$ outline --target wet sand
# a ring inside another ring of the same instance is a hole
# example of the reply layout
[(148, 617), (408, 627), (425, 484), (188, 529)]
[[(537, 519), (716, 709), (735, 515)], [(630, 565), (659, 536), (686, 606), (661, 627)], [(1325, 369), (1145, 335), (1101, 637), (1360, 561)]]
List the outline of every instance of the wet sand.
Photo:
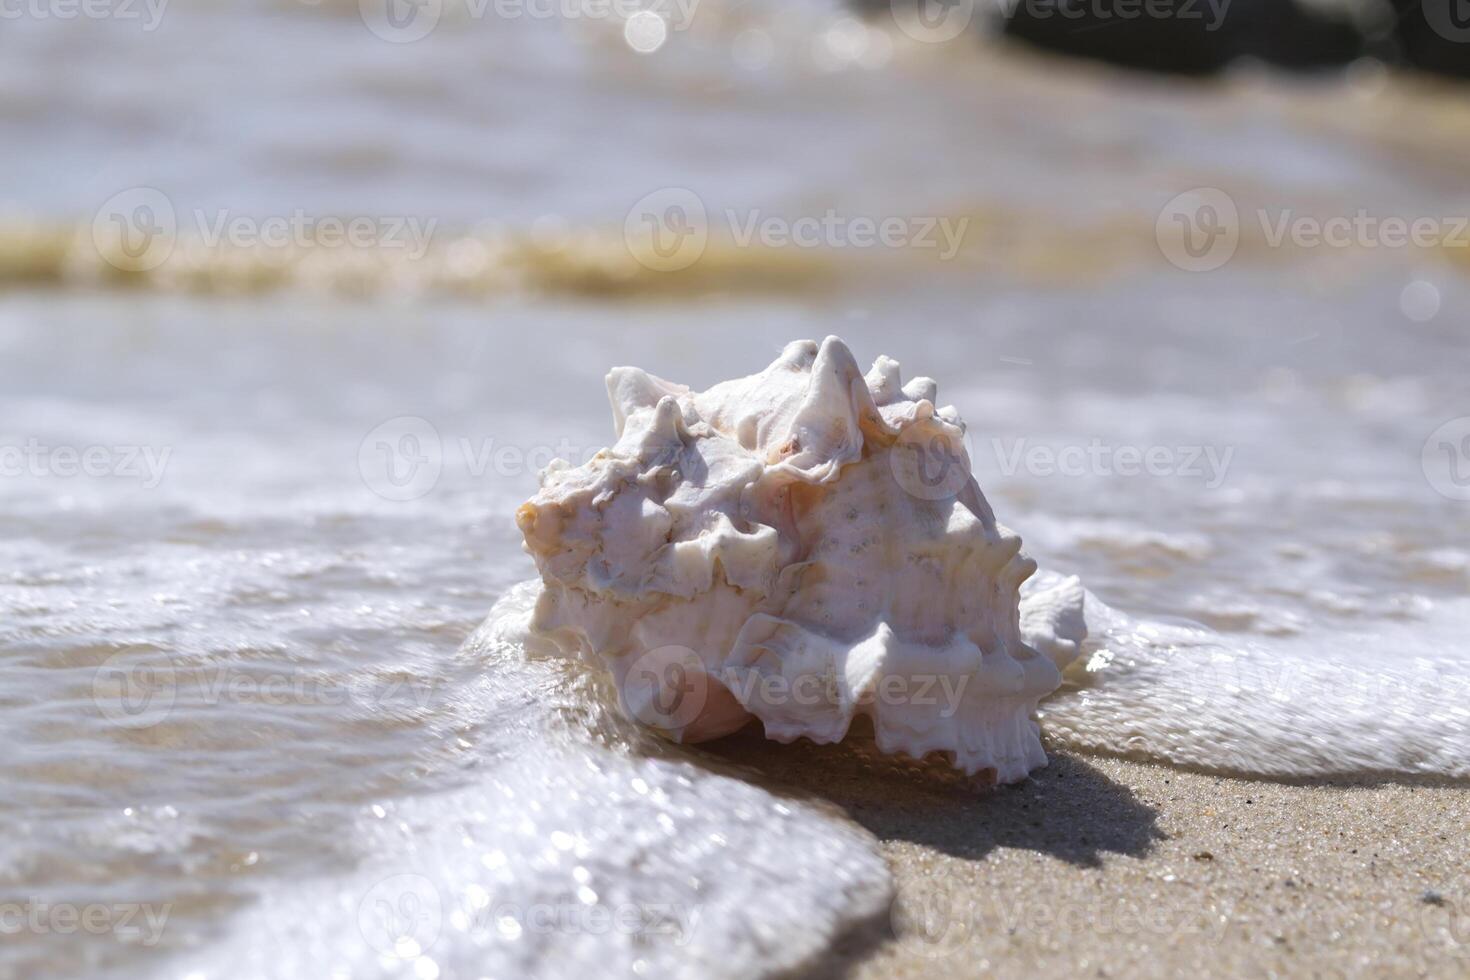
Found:
[(852, 932), (816, 973), (832, 977), (1129, 976), (1470, 976), (1470, 787), (1428, 782), (1321, 782), (1298, 785), (1206, 775), (1116, 759), (1051, 753), (1052, 763), (1021, 784), (983, 792), (936, 766), (890, 761), (861, 746), (781, 746), (742, 734), (714, 748), (716, 756), (755, 769), (759, 781), (804, 797), (813, 789), (879, 838), (897, 881), (897, 898), (889, 915)]

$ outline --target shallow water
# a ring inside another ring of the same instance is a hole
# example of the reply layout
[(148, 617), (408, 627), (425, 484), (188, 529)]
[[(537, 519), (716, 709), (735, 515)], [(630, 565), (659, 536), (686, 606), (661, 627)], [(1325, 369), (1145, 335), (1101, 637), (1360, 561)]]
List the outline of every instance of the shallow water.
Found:
[[(840, 817), (642, 743), (603, 712), (595, 687), (460, 647), (499, 596), (533, 572), (509, 517), (550, 455), (585, 456), (611, 439), (601, 375), (628, 361), (697, 387), (761, 367), (790, 339), (842, 334), (861, 359), (885, 353), (932, 377), (969, 422), (971, 459), (986, 495), (1046, 570), (1079, 575), (1093, 594), (1094, 646), (1043, 718), (1053, 744), (1249, 774), (1466, 775), (1470, 505), (1456, 497), (1456, 430), (1430, 435), (1466, 413), (1465, 264), (1449, 249), (1272, 250), (1254, 230), (1224, 269), (1192, 275), (1165, 262), (1152, 233), (1168, 187), (1226, 186), (1242, 207), (1449, 216), (1463, 207), (1462, 96), (1361, 74), (1309, 83), (1245, 76), (1205, 89), (1076, 74), (984, 49), (871, 38), (854, 64), (832, 65), (853, 34), (836, 7), (715, 6), (652, 58), (631, 53), (612, 24), (450, 22), (423, 43), (384, 45), (347, 6), (171, 7), (155, 33), (116, 23), (20, 23), (4, 37), (0, 136), (11, 150), (0, 258), (11, 288), (0, 296), (0, 568), (5, 691), (0, 900), (147, 907), (97, 936), (29, 926), (0, 944), (0, 975), (214, 974), (474, 976), (473, 967), (555, 976), (576, 961), (630, 973), (676, 963), (750, 976), (796, 965), (886, 901), (888, 883), (869, 840)], [(89, 226), (106, 199), (141, 183), (164, 191), (177, 215), (415, 215), (441, 222), (426, 258), (362, 277), (333, 250), (286, 255), (245, 245), (201, 274), (172, 264), (110, 289)], [(629, 264), (620, 231), (635, 200), (668, 184), (695, 189), (711, 214), (711, 241), (731, 236), (722, 214), (971, 217), (962, 251), (945, 263), (928, 250), (713, 249), (686, 274), (586, 274)], [(699, 910), (694, 936), (591, 926), (589, 908)], [(527, 912), (567, 901), (577, 913), (552, 944), (530, 942)], [(778, 805), (790, 846), (757, 840)], [(436, 938), (413, 930), (437, 899)]]

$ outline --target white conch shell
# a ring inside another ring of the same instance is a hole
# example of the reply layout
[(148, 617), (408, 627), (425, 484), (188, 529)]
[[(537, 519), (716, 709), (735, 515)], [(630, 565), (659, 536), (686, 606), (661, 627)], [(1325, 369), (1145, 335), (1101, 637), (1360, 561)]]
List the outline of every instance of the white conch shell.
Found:
[[(914, 756), (943, 752), (969, 774), (990, 770), (1000, 782), (1016, 781), (1046, 761), (1034, 715), (1038, 700), (1058, 687), (1067, 640), (1044, 656), (1022, 641), (1017, 588), (1036, 569), (1015, 535), (999, 525), (971, 474), (960, 419), (952, 408), (935, 409), (936, 384), (924, 377), (902, 384), (897, 363), (881, 356), (865, 377), (842, 340), (791, 343), (767, 370), (697, 393), (634, 368), (616, 368), (607, 376), (619, 441), (578, 468), (558, 460), (543, 472), (541, 489), (516, 515), (544, 582), (530, 630), (559, 651), (610, 669), (628, 712), (679, 741), (698, 741), (730, 733), (758, 716), (770, 739), (840, 741), (856, 716), (870, 717), (879, 748)], [(1065, 594), (1080, 607), (1080, 589)]]

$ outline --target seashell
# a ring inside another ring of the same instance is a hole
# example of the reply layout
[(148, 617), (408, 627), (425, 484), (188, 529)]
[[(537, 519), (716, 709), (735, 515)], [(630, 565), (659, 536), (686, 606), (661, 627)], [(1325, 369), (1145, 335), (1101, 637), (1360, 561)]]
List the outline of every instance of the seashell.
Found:
[(792, 342), (766, 370), (697, 392), (634, 368), (616, 368), (607, 376), (618, 440), (580, 467), (557, 460), (542, 473), (540, 491), (517, 511), (517, 521), (543, 582), (529, 627), (538, 645), (609, 670), (628, 714), (677, 741), (694, 742), (729, 734), (757, 717), (772, 740), (840, 741), (857, 717), (869, 718), (879, 749), (918, 757), (944, 752), (958, 769), (1012, 783), (1046, 762), (1034, 716), (1038, 701), (1061, 683), (1059, 669), (1079, 646), (1081, 587), (1047, 591), (1047, 606), (1030, 625), (1041, 635), (1059, 624), (1063, 635), (1042, 654), (1023, 640), (1017, 590), (1036, 568), (1016, 535), (999, 524), (970, 471), (962, 421), (952, 408), (936, 408), (937, 386), (927, 377), (903, 382), (897, 362), (881, 356), (865, 376), (841, 339)]

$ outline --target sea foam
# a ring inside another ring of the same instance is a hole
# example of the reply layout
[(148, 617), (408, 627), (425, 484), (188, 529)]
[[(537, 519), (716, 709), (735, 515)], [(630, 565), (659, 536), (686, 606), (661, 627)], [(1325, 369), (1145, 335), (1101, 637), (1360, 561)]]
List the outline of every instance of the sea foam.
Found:
[(342, 833), (353, 835), (364, 859), (349, 877), (306, 881), (260, 900), (235, 919), (223, 949), (215, 948), (191, 977), (568, 977), (758, 977), (804, 967), (849, 928), (884, 913), (893, 894), (889, 872), (872, 836), (821, 804), (778, 796), (696, 762), (617, 717), (611, 694), (595, 676), (560, 661), (526, 659), (519, 638), (534, 593), (524, 586), (511, 590), (459, 653), (482, 669), (485, 683), (459, 696), (464, 724), (478, 726), (482, 752), (458, 789), (376, 805)]

